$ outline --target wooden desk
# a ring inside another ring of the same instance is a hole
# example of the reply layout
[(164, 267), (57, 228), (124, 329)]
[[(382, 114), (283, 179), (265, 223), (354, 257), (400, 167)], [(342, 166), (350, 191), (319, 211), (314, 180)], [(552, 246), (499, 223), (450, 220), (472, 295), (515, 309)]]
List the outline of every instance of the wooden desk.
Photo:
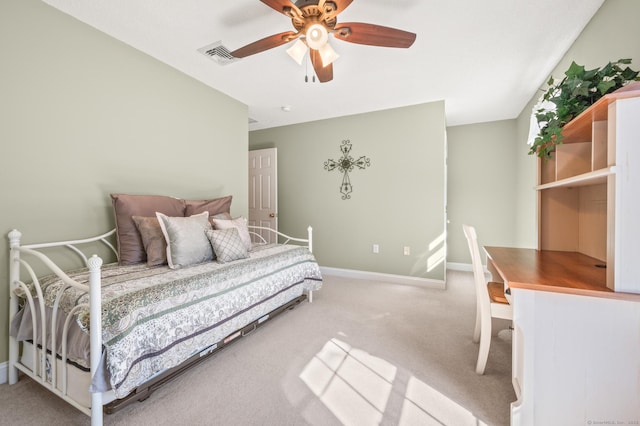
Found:
[(624, 293), (616, 293), (606, 287), (606, 268), (602, 267), (603, 262), (596, 259), (577, 252), (571, 252), (499, 247), (484, 247), (487, 257), (487, 266), (492, 275), (494, 281), (504, 281), (505, 288), (516, 288), (603, 297), (618, 298), (627, 298), (631, 295)]
[(604, 418), (626, 423), (626, 418), (640, 421), (640, 342), (640, 294), (615, 292), (606, 287), (606, 269), (594, 266), (602, 262), (579, 253), (515, 248), (485, 247), (488, 268), (494, 281), (502, 280), (511, 293), (507, 296), (513, 308), (512, 361), (512, 380), (517, 399), (511, 406), (511, 426), (522, 426), (537, 424), (587, 424)]

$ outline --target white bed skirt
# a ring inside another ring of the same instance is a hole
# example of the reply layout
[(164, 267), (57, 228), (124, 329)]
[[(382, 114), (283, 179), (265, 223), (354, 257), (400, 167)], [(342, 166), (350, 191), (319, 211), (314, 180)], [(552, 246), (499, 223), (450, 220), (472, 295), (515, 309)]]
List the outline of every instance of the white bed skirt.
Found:
[[(90, 410), (91, 406), (91, 395), (88, 390), (91, 384), (91, 375), (89, 371), (85, 371), (78, 368), (71, 364), (66, 364), (67, 378), (67, 396), (74, 400), (85, 409)], [(32, 343), (24, 341), (21, 359), (21, 363), (28, 368), (36, 371), (39, 376), (40, 373), (40, 362), (34, 367), (32, 364), (34, 347)], [(63, 392), (63, 368), (62, 361), (56, 357), (58, 375), (56, 379), (56, 389), (62, 396)], [(103, 403), (106, 404), (116, 399), (113, 391), (103, 392)], [(40, 359), (42, 350), (38, 347), (36, 359)], [(47, 359), (49, 360), (54, 359), (50, 353)], [(51, 380), (49, 374), (46, 374), (47, 380)]]

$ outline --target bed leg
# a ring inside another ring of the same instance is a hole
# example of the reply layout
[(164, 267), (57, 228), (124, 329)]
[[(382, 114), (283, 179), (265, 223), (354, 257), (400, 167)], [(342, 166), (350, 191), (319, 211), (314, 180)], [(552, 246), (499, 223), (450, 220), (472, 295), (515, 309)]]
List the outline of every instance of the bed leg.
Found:
[[(102, 347), (102, 331), (101, 298), (101, 273), (102, 259), (94, 254), (87, 262), (90, 274), (89, 278), (90, 292), (90, 311), (91, 315), (90, 320), (90, 363), (91, 377), (94, 377), (99, 367)], [(101, 392), (93, 392), (91, 395), (91, 426), (102, 426), (103, 422), (103, 401)]]
[[(9, 352), (8, 375), (8, 383), (11, 385), (18, 383), (18, 369), (14, 366), (18, 363), (19, 355), (19, 344), (14, 337), (9, 337)], [(12, 296), (10, 303), (10, 320), (17, 314), (18, 309), (13, 305), (18, 303), (14, 301), (15, 297)]]
[(96, 393), (92, 393), (91, 398), (92, 402), (91, 403), (91, 426), (103, 426), (103, 413), (102, 394), (98, 392)]
[(313, 301), (313, 292), (314, 291), (310, 290), (308, 292), (308, 299), (309, 303), (312, 303)]
[(10, 350), (8, 370), (8, 383), (11, 385), (18, 383), (18, 369), (14, 366), (17, 362), (18, 357), (19, 353), (17, 349), (17, 343), (13, 342), (10, 342)]
[[(10, 245), (9, 302), (9, 317), (10, 321), (14, 318), (18, 311), (18, 298), (13, 294), (14, 284), (18, 282), (20, 278), (20, 263), (19, 265), (20, 254), (18, 250), (20, 243), (21, 233), (15, 229), (8, 233)], [(16, 384), (18, 380), (18, 369), (14, 366), (18, 363), (19, 355), (19, 343), (13, 337), (9, 337), (9, 353), (8, 376), (8, 384)]]

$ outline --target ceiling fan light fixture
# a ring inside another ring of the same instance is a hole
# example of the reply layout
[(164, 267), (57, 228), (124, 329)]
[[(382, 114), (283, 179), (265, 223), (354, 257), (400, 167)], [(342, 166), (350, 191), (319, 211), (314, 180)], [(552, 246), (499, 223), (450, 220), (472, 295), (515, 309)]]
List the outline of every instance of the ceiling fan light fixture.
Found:
[(289, 48), (286, 51), (292, 59), (294, 59), (300, 66), (308, 49), (305, 43), (301, 39), (297, 39), (295, 43)]
[[(288, 54), (301, 65), (305, 58), (305, 54), (309, 51), (308, 59), (315, 73), (312, 79), (316, 77), (322, 83), (333, 80), (333, 68), (332, 64), (339, 56), (328, 43), (330, 33), (334, 38), (351, 43), (382, 47), (407, 48), (411, 46), (416, 38), (416, 34), (402, 30), (369, 23), (357, 22), (344, 23), (338, 24), (337, 15), (342, 13), (354, 0), (260, 0), (263, 4), (290, 18), (294, 31), (286, 31), (257, 40), (229, 53), (235, 58), (242, 58), (252, 55), (299, 40), (287, 49)], [(305, 76), (305, 81), (310, 80)]]
[(306, 40), (307, 44), (311, 49), (320, 50), (323, 46), (327, 44), (328, 38), (328, 33), (326, 28), (322, 25), (318, 23), (314, 23), (306, 29)]
[(329, 43), (325, 43), (325, 45), (318, 49), (322, 62), (324, 68), (333, 62), (340, 57), (331, 46)]

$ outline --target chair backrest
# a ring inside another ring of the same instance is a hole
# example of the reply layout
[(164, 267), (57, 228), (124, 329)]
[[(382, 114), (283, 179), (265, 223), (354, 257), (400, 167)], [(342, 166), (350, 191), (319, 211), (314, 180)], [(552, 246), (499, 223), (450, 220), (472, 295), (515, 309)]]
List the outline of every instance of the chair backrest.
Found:
[(471, 256), (474, 279), (476, 290), (477, 301), (479, 309), (490, 309), (490, 300), (487, 288), (487, 283), (480, 255), (475, 228), (472, 226), (463, 224), (463, 230), (466, 237)]

